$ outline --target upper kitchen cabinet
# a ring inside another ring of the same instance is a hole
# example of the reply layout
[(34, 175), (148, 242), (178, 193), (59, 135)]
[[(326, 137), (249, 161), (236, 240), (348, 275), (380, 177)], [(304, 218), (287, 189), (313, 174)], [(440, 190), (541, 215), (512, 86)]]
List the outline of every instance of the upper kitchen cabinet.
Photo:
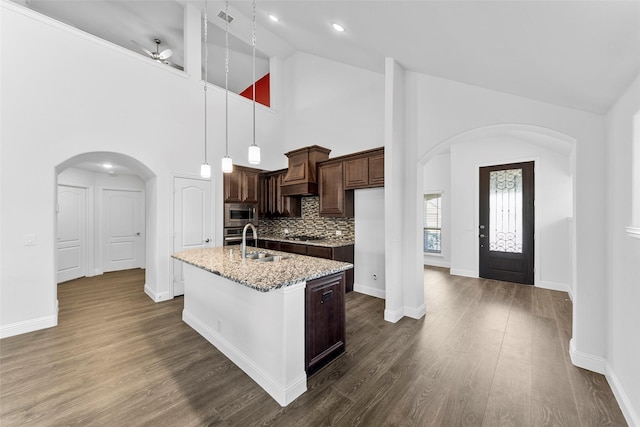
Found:
[(282, 183), (287, 169), (268, 173), (261, 174), (259, 180), (259, 216), (263, 218), (282, 217), (300, 217), (301, 213), (301, 201), (300, 197), (292, 196), (283, 196), (281, 189)]
[(353, 191), (345, 191), (344, 186), (344, 165), (342, 161), (333, 161), (333, 160), (318, 165), (319, 197), (319, 212), (320, 216), (331, 217), (354, 217)]
[(224, 174), (224, 198), (226, 203), (257, 203), (259, 195), (259, 170), (240, 166), (234, 165), (234, 170), (230, 173)]
[(344, 162), (344, 184), (345, 190), (367, 188), (384, 187), (384, 148), (377, 149), (362, 152), (347, 156), (343, 156)]

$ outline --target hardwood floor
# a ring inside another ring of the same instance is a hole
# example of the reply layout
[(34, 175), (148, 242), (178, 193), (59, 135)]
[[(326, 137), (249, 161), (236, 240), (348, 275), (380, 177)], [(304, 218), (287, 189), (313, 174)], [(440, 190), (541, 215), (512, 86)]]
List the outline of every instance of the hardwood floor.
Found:
[(420, 320), (404, 318), (394, 325), (383, 320), (384, 301), (352, 292), (347, 297), (347, 353), (309, 379), (307, 392), (283, 409), (268, 394), (181, 320), (182, 298), (156, 304), (143, 293), (144, 271), (138, 270), (110, 273), (97, 277), (80, 279), (59, 285), (59, 327), (0, 340), (0, 426), (120, 425), (185, 426), (219, 425), (224, 426), (270, 425), (279, 426), (386, 426), (393, 425), (434, 426), (620, 426), (627, 425), (604, 377), (572, 366), (568, 356), (568, 343), (571, 332), (571, 303), (565, 293), (488, 280), (450, 276), (446, 269), (425, 268), (426, 316)]

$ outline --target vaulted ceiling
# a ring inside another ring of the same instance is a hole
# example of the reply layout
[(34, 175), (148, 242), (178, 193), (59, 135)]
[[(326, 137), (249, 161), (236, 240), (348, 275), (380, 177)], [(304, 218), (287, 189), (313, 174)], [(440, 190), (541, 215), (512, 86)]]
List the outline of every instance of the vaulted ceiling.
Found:
[[(257, 0), (258, 46), (264, 54), (285, 57), (297, 51), (301, 51), (382, 73), (386, 56), (396, 59), (405, 69), (600, 114), (606, 113), (623, 91), (640, 72), (640, 1), (554, 1), (482, 1), (328, 0)], [(152, 39), (157, 37), (174, 50), (173, 62), (183, 61), (183, 6), (188, 0), (146, 1), (103, 1), (15, 0), (60, 20), (134, 50), (131, 40), (153, 45)], [(241, 41), (250, 42), (251, 1), (231, 1), (230, 14), (236, 19), (232, 24), (232, 31)], [(224, 24), (215, 15), (225, 6), (223, 1), (209, 1), (209, 14), (217, 27)], [(337, 33), (330, 26), (334, 21), (346, 27), (344, 33)], [(217, 35), (212, 41), (211, 52), (221, 45)], [(268, 13), (277, 15), (279, 23), (268, 19)], [(203, 6), (204, 1), (192, 2)]]

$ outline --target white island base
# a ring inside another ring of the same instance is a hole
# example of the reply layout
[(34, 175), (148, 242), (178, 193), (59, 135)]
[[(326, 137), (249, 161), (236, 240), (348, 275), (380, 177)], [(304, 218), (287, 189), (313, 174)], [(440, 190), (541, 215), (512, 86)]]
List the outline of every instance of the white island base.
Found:
[(183, 271), (185, 283), (183, 321), (199, 333), (247, 374), (282, 406), (286, 406), (307, 390), (307, 378), (305, 370), (305, 293), (306, 281), (266, 292), (261, 292), (186, 263)]

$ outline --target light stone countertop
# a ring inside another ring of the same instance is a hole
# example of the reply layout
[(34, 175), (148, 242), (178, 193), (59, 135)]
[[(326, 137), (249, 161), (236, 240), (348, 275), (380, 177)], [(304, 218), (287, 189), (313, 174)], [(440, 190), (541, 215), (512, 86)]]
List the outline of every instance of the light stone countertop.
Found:
[(354, 241), (350, 239), (338, 237), (319, 240), (315, 240), (305, 241), (289, 239), (281, 236), (267, 235), (258, 235), (258, 239), (261, 240), (274, 241), (313, 246), (326, 247), (340, 247), (344, 246), (353, 245)]
[(247, 254), (255, 252), (267, 252), (271, 254), (284, 256), (281, 261), (263, 262), (252, 259), (241, 259), (241, 246), (227, 246), (221, 247), (188, 250), (173, 254), (171, 257), (259, 291), (264, 292), (329, 275), (353, 268), (353, 264), (277, 251), (260, 249), (253, 247), (247, 247)]

